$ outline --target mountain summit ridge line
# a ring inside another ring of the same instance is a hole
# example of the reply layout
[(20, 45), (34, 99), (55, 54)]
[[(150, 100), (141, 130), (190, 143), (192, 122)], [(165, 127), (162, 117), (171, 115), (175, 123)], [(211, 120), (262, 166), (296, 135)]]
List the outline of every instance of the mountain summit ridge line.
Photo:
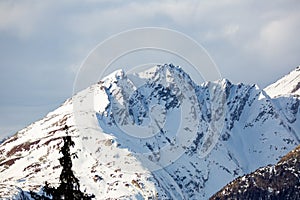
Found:
[[(136, 74), (128, 74), (122, 71), (116, 71), (99, 82), (78, 93), (44, 118), (23, 129), (0, 144), (0, 185), (12, 185), (25, 191), (33, 190), (38, 192), (45, 181), (57, 185), (60, 171), (58, 149), (62, 144), (63, 128), (66, 124), (70, 127), (69, 134), (73, 136), (79, 159), (74, 161), (73, 167), (82, 187), (94, 194), (97, 199), (156, 199), (207, 199), (229, 182), (237, 177), (255, 170), (260, 167), (276, 163), (280, 158), (299, 144), (299, 96), (295, 77), (300, 76), (298, 68), (291, 72), (292, 76), (285, 77), (276, 84), (261, 91), (257, 85), (234, 84), (225, 79), (196, 85), (181, 68), (171, 65), (154, 66), (147, 72)], [(215, 109), (224, 102), (224, 123), (215, 145), (208, 153), (201, 157), (210, 136), (217, 138), (209, 133), (209, 128), (214, 123)], [(0, 187), (0, 197), (19, 199), (21, 192), (17, 190), (8, 191)], [(288, 78), (291, 86), (286, 92), (278, 86), (287, 82)], [(155, 130), (142, 138), (137, 130)], [(190, 109), (196, 104), (200, 106), (194, 118)], [(132, 77), (144, 84), (137, 88), (131, 81)], [(187, 138), (179, 138), (177, 130), (184, 130)], [(220, 92), (226, 94), (224, 100), (218, 99)], [(182, 121), (181, 115), (190, 117)], [(72, 109), (76, 98), (76, 110)], [(150, 123), (154, 116), (156, 123)], [(127, 134), (132, 129), (134, 133)], [(193, 133), (193, 137), (187, 137)]]

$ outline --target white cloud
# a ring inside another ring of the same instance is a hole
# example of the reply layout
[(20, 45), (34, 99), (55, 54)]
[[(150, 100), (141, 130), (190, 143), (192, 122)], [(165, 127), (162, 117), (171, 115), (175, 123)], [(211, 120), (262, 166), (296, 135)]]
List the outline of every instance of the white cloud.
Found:
[[(235, 82), (257, 82), (266, 84), (287, 72), (295, 66), (299, 65), (300, 44), (298, 40), (300, 32), (299, 0), (268, 0), (259, 2), (248, 0), (243, 1), (237, 0), (188, 0), (184, 1), (176, 0), (154, 1), (92, 0), (64, 0), (58, 1), (44, 0), (40, 1), (36, 0), (0, 0), (0, 39), (1, 43), (0, 50), (0, 67), (13, 74), (17, 71), (23, 73), (19, 77), (27, 89), (34, 88), (40, 83), (42, 75), (33, 73), (32, 70), (49, 66), (51, 73), (47, 73), (47, 82), (43, 83), (48, 89), (56, 92), (43, 97), (57, 99), (65, 90), (68, 95), (72, 88), (60, 89), (61, 93), (57, 93), (57, 85), (69, 85), (74, 72), (91, 49), (97, 44), (113, 34), (129, 29), (146, 26), (155, 26), (169, 28), (185, 33), (204, 45), (227, 78), (231, 79)], [(3, 89), (8, 93), (12, 91), (19, 91), (13, 79), (2, 79), (0, 85), (9, 85)], [(34, 99), (29, 95), (37, 91), (32, 91), (27, 94), (24, 90), (24, 99)], [(63, 70), (70, 72), (70, 77), (66, 78), (61, 75), (67, 76)], [(17, 99), (22, 97), (16, 92), (14, 97)], [(278, 73), (273, 72), (279, 69), (283, 69)], [(9, 103), (9, 97), (3, 97)], [(56, 84), (58, 77), (62, 79)], [(39, 79), (32, 76), (41, 76)], [(17, 39), (27, 40), (25, 42)]]
[(239, 25), (235, 24), (231, 24), (227, 26), (224, 28), (224, 34), (228, 36), (234, 36), (239, 30)]
[(267, 24), (261, 31), (259, 41), (258, 39), (259, 44), (257, 44), (259, 48), (262, 48), (262, 52), (263, 52), (267, 55), (273, 55), (273, 54), (277, 55), (281, 53), (286, 53), (294, 50), (294, 47), (298, 47), (300, 46), (298, 40), (299, 40), (300, 30), (300, 14), (296, 13), (289, 15), (284, 18), (277, 20), (272, 21)]
[(38, 23), (44, 13), (49, 6), (49, 2), (45, 1), (9, 1), (3, 0), (5, 1), (0, 1), (0, 31), (12, 34), (17, 36), (21, 38), (25, 38), (31, 35), (38, 27)]

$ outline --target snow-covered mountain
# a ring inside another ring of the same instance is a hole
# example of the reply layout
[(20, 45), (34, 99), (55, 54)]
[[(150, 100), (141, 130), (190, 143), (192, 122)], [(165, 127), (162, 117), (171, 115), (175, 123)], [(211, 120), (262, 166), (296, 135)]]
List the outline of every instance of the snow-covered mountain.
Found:
[(287, 75), (283, 77), (279, 80), (276, 82), (265, 88), (265, 90), (268, 94), (270, 96), (273, 98), (274, 98), (282, 96), (299, 96), (300, 94), (300, 66), (298, 66), (298, 67)]
[(20, 196), (20, 192), (32, 190), (39, 191), (46, 180), (53, 185), (58, 185), (61, 168), (59, 164), (59, 149), (62, 145), (63, 128), (66, 124), (70, 127), (69, 131), (75, 143), (74, 151), (78, 152), (79, 159), (74, 159), (73, 168), (82, 188), (96, 195), (97, 199), (207, 199), (229, 182), (237, 177), (255, 170), (260, 167), (276, 163), (280, 158), (299, 144), (299, 97), (296, 89), (299, 84), (300, 72), (298, 68), (289, 75), (263, 90), (259, 89), (257, 85), (233, 84), (226, 79), (196, 85), (181, 68), (170, 65), (162, 65), (137, 74), (128, 74), (121, 70), (115, 72), (69, 99), (60, 107), (41, 120), (34, 123), (4, 141), (0, 146), (0, 197), (9, 199)]
[(288, 126), (288, 127), (297, 137), (299, 141), (300, 137), (300, 114), (299, 110), (300, 100), (300, 65), (296, 69), (276, 82), (265, 88), (266, 93), (271, 97), (273, 102), (282, 118)]

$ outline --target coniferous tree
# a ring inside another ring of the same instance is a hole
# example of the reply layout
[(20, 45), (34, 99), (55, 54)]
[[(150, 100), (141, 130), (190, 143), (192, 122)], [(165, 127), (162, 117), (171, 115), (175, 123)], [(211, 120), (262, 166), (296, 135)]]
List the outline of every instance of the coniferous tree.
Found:
[[(60, 175), (60, 183), (59, 187), (56, 188), (52, 187), (46, 182), (44, 187), (43, 188), (44, 193), (48, 196), (52, 196), (52, 199), (57, 200), (65, 199), (66, 200), (90, 200), (95, 197), (93, 196), (95, 195), (87, 195), (80, 191), (80, 186), (78, 178), (76, 178), (72, 169), (72, 158), (78, 158), (77, 154), (75, 153), (71, 153), (70, 148), (70, 147), (74, 147), (75, 144), (71, 137), (71, 136), (68, 135), (68, 127), (67, 124), (64, 128), (66, 132), (66, 136), (63, 137), (64, 144), (60, 151), (63, 155), (59, 160), (60, 164), (62, 167), (62, 171)], [(38, 195), (33, 192), (30, 192), (31, 196), (35, 199), (40, 200), (45, 200), (49, 199), (49, 198), (43, 195), (43, 196)]]

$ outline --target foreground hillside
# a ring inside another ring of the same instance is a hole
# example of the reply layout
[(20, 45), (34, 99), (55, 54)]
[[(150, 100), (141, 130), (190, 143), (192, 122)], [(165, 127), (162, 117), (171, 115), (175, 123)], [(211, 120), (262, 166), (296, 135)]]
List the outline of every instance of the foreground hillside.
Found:
[(210, 199), (213, 200), (238, 199), (269, 199), (278, 200), (287, 199), (293, 200), (300, 199), (300, 146), (299, 146), (290, 152), (279, 161), (276, 165), (272, 165), (265, 167), (263, 167), (250, 174), (240, 177), (235, 180), (227, 185)]

